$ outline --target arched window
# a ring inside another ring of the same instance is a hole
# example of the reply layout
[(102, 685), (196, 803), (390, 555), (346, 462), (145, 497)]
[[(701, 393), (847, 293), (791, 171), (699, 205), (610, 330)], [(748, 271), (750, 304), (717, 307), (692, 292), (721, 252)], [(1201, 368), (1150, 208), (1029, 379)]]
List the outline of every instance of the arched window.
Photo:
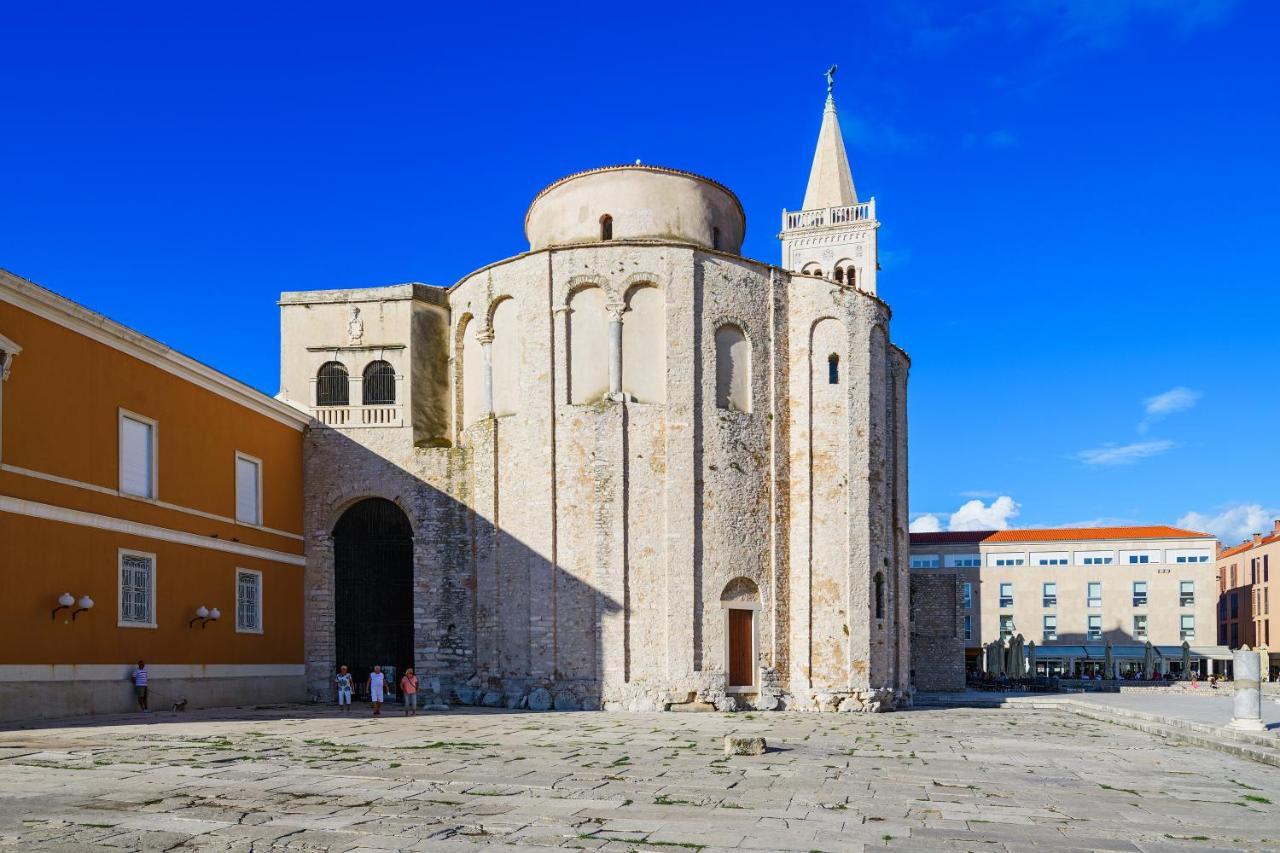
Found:
[(393, 368), (388, 362), (381, 360), (376, 360), (367, 365), (363, 372), (362, 401), (364, 405), (387, 405), (396, 403), (395, 372)]
[(884, 579), (882, 573), (877, 572), (874, 578), (874, 596), (875, 618), (880, 619), (884, 619)]
[(823, 270), (819, 267), (814, 267), (810, 274), (818, 277), (822, 277), (824, 275)]
[(610, 214), (604, 214), (600, 219), (600, 232), (602, 241), (610, 241), (613, 237), (613, 220)]
[(828, 384), (839, 384), (839, 356), (833, 352), (828, 358)]
[(713, 227), (712, 236), (712, 248), (716, 250), (720, 250), (721, 234), (719, 227)]
[(856, 286), (857, 282), (856, 268), (850, 265), (847, 271), (847, 284), (851, 286)]
[(837, 266), (834, 271), (834, 277), (835, 281), (840, 282), (844, 282), (844, 272), (841, 267)]
[(323, 363), (317, 374), (316, 395), (316, 406), (349, 406), (349, 385), (347, 369), (341, 363), (334, 361)]
[(716, 404), (718, 408), (744, 412), (751, 412), (751, 352), (750, 344), (741, 328), (732, 324), (725, 324), (715, 331), (716, 359)]

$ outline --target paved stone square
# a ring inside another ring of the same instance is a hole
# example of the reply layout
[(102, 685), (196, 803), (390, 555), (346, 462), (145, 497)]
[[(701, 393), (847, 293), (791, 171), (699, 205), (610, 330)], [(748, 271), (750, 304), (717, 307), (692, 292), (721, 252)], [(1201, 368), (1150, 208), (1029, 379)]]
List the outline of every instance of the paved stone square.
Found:
[[(924, 709), (883, 715), (522, 713), (472, 709), (404, 718), (396, 714), (373, 719), (362, 706), (349, 718), (325, 708), (298, 706), (104, 718), (0, 733), (0, 845), (23, 850), (455, 850), (480, 845), (620, 851), (725, 850), (1104, 850), (1275, 849), (1280, 833), (1280, 775), (1274, 768), (1053, 709)], [(762, 756), (724, 757), (724, 734), (765, 735), (771, 750)]]

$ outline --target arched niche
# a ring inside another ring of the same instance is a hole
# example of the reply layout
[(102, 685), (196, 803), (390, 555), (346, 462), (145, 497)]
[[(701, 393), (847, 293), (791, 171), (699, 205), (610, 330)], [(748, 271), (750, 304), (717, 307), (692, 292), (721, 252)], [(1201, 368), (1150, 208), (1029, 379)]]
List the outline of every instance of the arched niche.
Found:
[(662, 290), (653, 284), (637, 284), (628, 291), (622, 329), (622, 390), (628, 399), (641, 403), (665, 403), (666, 379), (665, 359), (666, 353), (665, 322), (665, 304)]
[(588, 286), (574, 292), (569, 299), (567, 320), (569, 353), (569, 369), (568, 373), (569, 401), (575, 404), (593, 403), (603, 399), (609, 390), (609, 354), (608, 322), (605, 310), (606, 295), (602, 287)]
[(459, 373), (462, 383), (462, 423), (463, 429), (486, 416), (484, 401), (484, 371), (482, 346), (477, 336), (484, 324), (472, 315), (465, 315), (460, 323), (461, 363)]
[(492, 356), (493, 408), (495, 416), (500, 417), (517, 413), (519, 393), (520, 337), (518, 325), (518, 309), (514, 299), (506, 298), (497, 302), (491, 311), (491, 325), (493, 333)]

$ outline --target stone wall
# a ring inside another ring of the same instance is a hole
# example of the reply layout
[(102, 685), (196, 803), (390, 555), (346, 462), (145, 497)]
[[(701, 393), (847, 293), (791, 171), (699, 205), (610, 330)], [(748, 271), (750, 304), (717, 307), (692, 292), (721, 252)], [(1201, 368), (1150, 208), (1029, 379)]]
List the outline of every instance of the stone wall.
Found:
[[(344, 510), (362, 497), (387, 497), (404, 510), (414, 530), (415, 666), (451, 701), (506, 705), (645, 709), (719, 707), (888, 710), (908, 696), (905, 389), (908, 361), (888, 340), (888, 308), (872, 296), (732, 256), (684, 246), (617, 242), (528, 253), (473, 273), (448, 292), (451, 405), (426, 408), (451, 414), (444, 447), (404, 429), (313, 429), (307, 440), (308, 685), (314, 696), (326, 694), (333, 665), (333, 526)], [(727, 690), (728, 608), (754, 610), (755, 686)], [(750, 410), (717, 406), (717, 331), (729, 323), (746, 339), (734, 352), (746, 365), (736, 399), (750, 398)], [(582, 324), (619, 316), (622, 324), (622, 399), (579, 392), (598, 388), (605, 329), (583, 334)], [(484, 358), (503, 406), (495, 418), (482, 414)], [(660, 299), (661, 316), (632, 314), (637, 287)], [(828, 356), (838, 355), (839, 376), (830, 382)], [(574, 369), (589, 371), (588, 385), (574, 382)], [(573, 351), (574, 341), (592, 349), (590, 360)]]
[(910, 575), (911, 614), (910, 625), (911, 639), (910, 643), (912, 679), (915, 689), (922, 691), (961, 691), (965, 689), (964, 648), (962, 618), (961, 577), (955, 573), (917, 572)]

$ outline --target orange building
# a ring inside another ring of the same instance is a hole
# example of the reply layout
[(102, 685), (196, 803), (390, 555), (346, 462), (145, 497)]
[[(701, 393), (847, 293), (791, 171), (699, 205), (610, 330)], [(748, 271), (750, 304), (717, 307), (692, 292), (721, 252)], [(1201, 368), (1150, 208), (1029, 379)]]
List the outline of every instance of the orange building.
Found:
[(128, 710), (136, 706), (128, 676), (140, 658), (147, 661), (153, 710), (186, 698), (192, 706), (290, 700), (303, 698), (303, 439), (308, 416), (161, 344), (19, 277), (0, 270), (0, 578), (0, 720)]
[[(1270, 600), (1272, 557), (1275, 557), (1280, 572), (1280, 520), (1275, 520), (1269, 533), (1256, 533), (1247, 541), (1219, 552), (1217, 559), (1220, 592), (1218, 618), (1219, 622), (1219, 643), (1235, 649), (1244, 645), (1269, 650), (1280, 644), (1280, 627), (1272, 638)], [(1270, 652), (1271, 678), (1280, 678), (1280, 652)], [(1280, 588), (1280, 576), (1274, 585)]]

